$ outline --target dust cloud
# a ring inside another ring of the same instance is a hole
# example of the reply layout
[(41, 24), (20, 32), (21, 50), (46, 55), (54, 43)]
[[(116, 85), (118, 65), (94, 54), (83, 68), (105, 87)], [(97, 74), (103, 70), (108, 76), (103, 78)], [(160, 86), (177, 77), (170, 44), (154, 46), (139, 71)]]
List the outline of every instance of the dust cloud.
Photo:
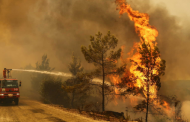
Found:
[[(22, 68), (31, 63), (34, 68), (36, 62), (41, 60), (41, 55), (46, 54), (50, 60), (50, 66), (55, 67), (55, 71), (65, 72), (68, 73), (68, 69), (67, 64), (71, 61), (72, 51), (81, 59), (82, 63), (86, 70), (92, 70), (94, 67), (86, 62), (80, 50), (81, 45), (89, 46), (90, 35), (94, 35), (99, 31), (105, 35), (109, 29), (119, 40), (118, 47), (125, 45), (125, 53), (129, 52), (134, 42), (139, 41), (139, 38), (135, 32), (134, 27), (134, 23), (130, 21), (126, 14), (119, 16), (114, 0), (55, 0), (0, 0), (0, 41), (1, 45), (0, 52), (1, 52), (0, 69), (7, 68), (13, 68), (17, 69)], [(189, 80), (190, 65), (189, 64), (190, 57), (189, 55), (190, 51), (189, 44), (190, 37), (188, 33), (190, 29), (187, 19), (185, 23), (181, 18), (171, 15), (165, 7), (160, 5), (152, 5), (149, 0), (128, 0), (129, 4), (136, 10), (150, 15), (150, 24), (156, 27), (159, 33), (159, 35), (157, 39), (159, 48), (161, 52), (161, 57), (166, 60), (166, 75), (160, 80), (165, 81), (172, 81), (168, 83), (163, 83), (163, 87), (162, 92), (164, 93), (169, 86), (171, 88), (175, 86), (178, 80)], [(21, 75), (17, 78), (24, 79), (23, 84), (30, 86), (30, 73), (27, 76)], [(19, 75), (16, 73), (14, 77)], [(186, 87), (185, 85), (181, 89)], [(186, 84), (186, 82), (182, 83)], [(187, 93), (185, 92), (187, 97)]]

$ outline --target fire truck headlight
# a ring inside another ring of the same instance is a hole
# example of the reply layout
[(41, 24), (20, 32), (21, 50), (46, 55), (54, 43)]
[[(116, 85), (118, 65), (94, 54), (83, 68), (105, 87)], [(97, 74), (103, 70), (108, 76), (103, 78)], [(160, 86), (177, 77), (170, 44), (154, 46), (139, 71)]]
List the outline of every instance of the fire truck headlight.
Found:
[(20, 95), (18, 92), (16, 95)]
[(4, 94), (0, 94), (0, 96), (4, 96)]

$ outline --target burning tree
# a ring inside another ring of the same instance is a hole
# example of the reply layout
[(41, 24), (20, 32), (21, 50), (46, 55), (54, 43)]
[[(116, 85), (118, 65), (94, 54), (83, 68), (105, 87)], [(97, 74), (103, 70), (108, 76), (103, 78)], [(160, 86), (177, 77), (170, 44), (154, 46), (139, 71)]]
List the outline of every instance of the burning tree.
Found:
[[(126, 73), (124, 74), (124, 78), (122, 78), (122, 82), (125, 82), (128, 87), (128, 89), (131, 89), (135, 91), (136, 89), (140, 89), (141, 92), (142, 90), (143, 95), (146, 99), (146, 101), (143, 101), (142, 104), (137, 105), (136, 108), (142, 110), (146, 109), (146, 122), (147, 122), (148, 116), (148, 108), (150, 101), (154, 104), (159, 106), (159, 104), (155, 103), (154, 99), (157, 98), (157, 92), (161, 86), (160, 80), (160, 76), (164, 75), (165, 67), (165, 60), (161, 60), (160, 53), (160, 52), (157, 46), (156, 37), (158, 36), (158, 32), (155, 27), (151, 26), (149, 23), (149, 15), (145, 13), (141, 13), (138, 11), (133, 10), (128, 3), (127, 4), (125, 0), (116, 0), (117, 8), (121, 11), (118, 13), (122, 14), (127, 13), (130, 19), (130, 20), (134, 22), (135, 30), (138, 35), (140, 38), (140, 42), (135, 43), (134, 47), (131, 53), (132, 54), (134, 54), (129, 58), (132, 64), (129, 70), (130, 73)], [(134, 51), (135, 49), (135, 53), (133, 53)]]
[[(159, 90), (161, 86), (160, 80), (160, 76), (164, 75), (165, 67), (165, 60), (160, 61), (160, 52), (157, 46), (152, 46), (148, 43), (145, 42), (143, 38), (142, 41), (142, 45), (140, 45), (138, 51), (140, 54), (140, 61), (139, 63), (134, 60), (131, 60), (132, 64), (137, 68), (134, 70), (141, 74), (140, 77), (137, 77), (137, 80), (139, 80), (143, 88), (143, 92), (146, 98), (146, 102), (143, 101), (144, 105), (146, 103), (143, 107), (146, 107), (146, 122), (148, 118), (148, 108), (150, 100), (152, 103), (153, 101), (151, 100), (156, 100), (154, 99), (158, 97), (156, 95), (157, 90)], [(142, 106), (138, 106), (137, 104), (136, 108), (138, 109), (140, 108), (142, 109)]]
[(98, 34), (96, 34), (96, 38), (92, 36), (91, 37), (90, 42), (91, 40), (91, 46), (90, 44), (88, 50), (87, 47), (83, 46), (82, 45), (81, 50), (85, 58), (89, 63), (92, 63), (98, 68), (93, 72), (94, 76), (98, 76), (98, 77), (102, 76), (102, 80), (103, 80), (101, 85), (102, 89), (102, 111), (104, 111), (105, 97), (104, 99), (105, 93), (105, 77), (111, 74), (118, 73), (124, 71), (124, 66), (120, 67), (121, 68), (116, 69), (117, 60), (120, 58), (122, 49), (120, 48), (116, 51), (113, 50), (116, 48), (118, 41), (118, 39), (114, 36), (109, 33), (111, 32), (108, 32), (106, 36), (102, 37), (102, 33), (98, 32)]

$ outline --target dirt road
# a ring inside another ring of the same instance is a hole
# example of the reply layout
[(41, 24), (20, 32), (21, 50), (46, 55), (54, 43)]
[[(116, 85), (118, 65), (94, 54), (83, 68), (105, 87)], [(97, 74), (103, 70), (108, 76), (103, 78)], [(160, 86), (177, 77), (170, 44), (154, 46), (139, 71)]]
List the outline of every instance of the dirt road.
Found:
[(0, 122), (102, 122), (104, 121), (99, 121), (91, 119), (92, 118), (87, 118), (78, 114), (67, 112), (51, 106), (32, 100), (30, 100), (26, 98), (20, 98), (20, 101), (18, 106), (17, 107), (14, 103), (10, 104), (0, 104)]

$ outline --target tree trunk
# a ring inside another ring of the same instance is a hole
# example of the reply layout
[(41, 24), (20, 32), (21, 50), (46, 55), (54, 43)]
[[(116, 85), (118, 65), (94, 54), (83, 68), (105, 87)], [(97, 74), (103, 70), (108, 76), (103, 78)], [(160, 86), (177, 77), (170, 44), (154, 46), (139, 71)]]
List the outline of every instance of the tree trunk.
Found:
[(104, 74), (105, 76), (104, 71), (104, 66), (103, 57), (103, 53), (102, 55), (102, 68), (103, 78), (102, 91), (102, 113), (104, 110), (104, 81), (105, 77)]
[[(102, 92), (102, 111), (104, 111), (104, 77), (103, 75), (103, 79)], [(104, 73), (103, 72), (103, 74), (104, 74)]]
[(148, 84), (147, 88), (148, 86), (147, 95), (147, 100), (146, 113), (146, 122), (148, 122), (148, 110), (149, 98), (149, 83), (146, 84)]
[(149, 66), (148, 68), (147, 81), (147, 99), (146, 112), (146, 122), (148, 122), (148, 112), (149, 98), (149, 79), (150, 81), (149, 74)]
[(75, 94), (74, 90), (72, 94), (71, 106), (73, 109), (74, 98)]

